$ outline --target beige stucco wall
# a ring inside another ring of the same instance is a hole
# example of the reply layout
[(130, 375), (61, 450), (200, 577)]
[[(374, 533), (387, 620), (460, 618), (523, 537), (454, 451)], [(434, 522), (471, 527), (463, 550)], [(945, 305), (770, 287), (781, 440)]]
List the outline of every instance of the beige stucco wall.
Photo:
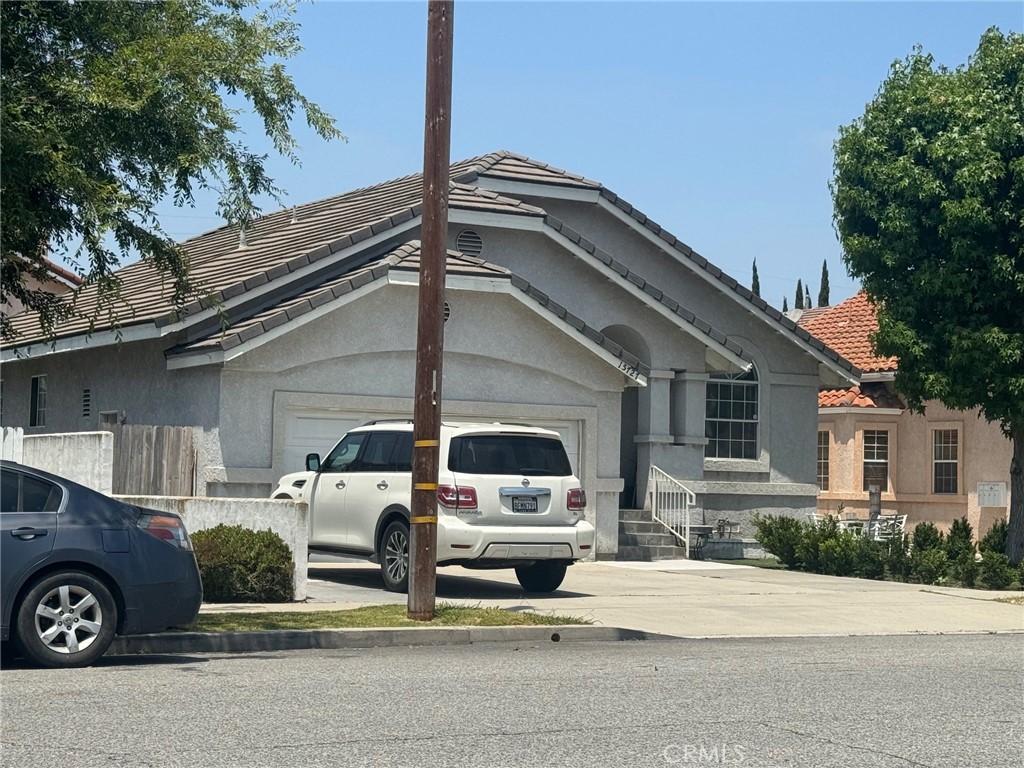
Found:
[[(1007, 518), (1009, 510), (1009, 471), (1012, 446), (996, 424), (982, 420), (976, 411), (963, 412), (953, 411), (936, 402), (929, 402), (924, 416), (905, 411), (866, 408), (824, 409), (819, 410), (819, 430), (830, 432), (829, 489), (818, 494), (818, 512), (835, 514), (843, 504), (842, 512), (866, 516), (868, 508), (868, 493), (863, 490), (863, 430), (889, 430), (889, 488), (882, 496), (882, 514), (906, 514), (908, 533), (920, 522), (931, 522), (946, 531), (954, 520), (966, 517), (979, 537), (985, 534), (995, 521)], [(932, 494), (932, 430), (955, 429), (959, 432), (958, 494)], [(978, 484), (983, 482), (1006, 482), (1006, 504), (1002, 507), (979, 507)]]

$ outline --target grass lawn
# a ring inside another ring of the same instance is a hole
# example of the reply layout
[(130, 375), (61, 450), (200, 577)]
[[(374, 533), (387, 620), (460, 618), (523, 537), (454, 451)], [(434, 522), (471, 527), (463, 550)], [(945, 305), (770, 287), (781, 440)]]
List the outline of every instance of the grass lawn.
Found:
[(554, 625), (585, 625), (591, 622), (574, 617), (542, 615), (530, 612), (510, 611), (492, 608), (476, 608), (442, 603), (437, 605), (434, 620), (427, 622), (408, 620), (406, 606), (401, 604), (393, 605), (369, 606), (356, 609), (337, 611), (305, 611), (208, 613), (200, 614), (195, 624), (188, 631), (244, 631), (298, 629), (375, 628), (409, 627)]

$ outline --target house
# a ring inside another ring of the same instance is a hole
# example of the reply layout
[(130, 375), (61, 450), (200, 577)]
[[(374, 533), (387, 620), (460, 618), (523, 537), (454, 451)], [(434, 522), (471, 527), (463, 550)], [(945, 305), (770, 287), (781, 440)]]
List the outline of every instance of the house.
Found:
[[(650, 469), (660, 468), (698, 494), (695, 523), (729, 517), (750, 534), (749, 516), (754, 510), (802, 515), (816, 505), (814, 445), (818, 388), (854, 386), (859, 369), (755, 296), (630, 204), (595, 181), (504, 151), (451, 165), (443, 386), (443, 418), (524, 421), (562, 433), (598, 530), (598, 553), (617, 551), (620, 508), (643, 504)], [(158, 274), (143, 262), (120, 270), (126, 301), (119, 328), (99, 327), (89, 336), (84, 320), (66, 323), (53, 346), (44, 342), (30, 315), (16, 322), (23, 338), (3, 348), (7, 422), (33, 432), (95, 429), (106, 421), (202, 427), (199, 487), (214, 496), (266, 496), (279, 476), (302, 467), (305, 453), (326, 451), (347, 429), (368, 419), (412, 415), (422, 177), (417, 174), (266, 215), (246, 231), (224, 226), (186, 242), (194, 273), (213, 297), (176, 314)]]
[[(48, 259), (44, 258), (40, 260), (45, 279), (41, 279), (28, 269), (23, 272), (23, 279), (26, 289), (30, 291), (40, 291), (56, 295), (63, 295), (82, 286), (83, 280), (78, 275)], [(24, 311), (24, 305), (19, 299), (13, 296), (8, 296), (6, 301), (0, 304), (0, 315), (7, 316), (15, 315)]]
[(950, 410), (938, 402), (928, 402), (923, 416), (908, 410), (893, 388), (899, 360), (875, 356), (869, 337), (878, 327), (874, 308), (863, 291), (836, 306), (803, 313), (798, 324), (862, 369), (861, 385), (850, 388), (823, 388), (819, 395), (818, 457), (818, 512), (834, 514), (841, 509), (866, 515), (869, 485), (880, 486), (883, 513), (907, 514), (907, 530), (926, 520), (946, 530), (954, 520), (966, 517), (979, 537), (985, 534), (995, 521), (1008, 518), (1009, 469), (1013, 447), (995, 423), (985, 421), (977, 410), (964, 412)]

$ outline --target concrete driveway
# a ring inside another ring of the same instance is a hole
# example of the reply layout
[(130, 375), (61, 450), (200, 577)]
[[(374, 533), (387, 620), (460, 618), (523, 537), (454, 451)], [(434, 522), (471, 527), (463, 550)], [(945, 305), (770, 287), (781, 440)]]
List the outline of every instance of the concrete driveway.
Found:
[[(650, 563), (610, 562), (578, 564), (570, 568), (561, 589), (549, 595), (525, 594), (511, 571), (472, 571), (456, 567), (438, 569), (437, 601), (582, 617), (596, 624), (685, 637), (756, 637), (987, 632), (1024, 632), (1024, 606), (995, 602), (996, 597), (1022, 596), (1023, 592), (990, 592), (832, 577), (727, 564), (681, 560)], [(405, 603), (406, 597), (385, 591), (377, 566), (361, 562), (310, 563), (307, 602), (284, 607), (291, 610), (340, 609), (387, 603)], [(283, 606), (256, 606), (204, 605), (203, 611), (236, 610), (281, 610)]]

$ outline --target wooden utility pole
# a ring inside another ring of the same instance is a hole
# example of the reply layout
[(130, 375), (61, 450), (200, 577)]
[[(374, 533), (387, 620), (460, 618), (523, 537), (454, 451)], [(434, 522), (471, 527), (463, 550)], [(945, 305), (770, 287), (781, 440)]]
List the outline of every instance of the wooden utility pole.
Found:
[(428, 26), (422, 222), (414, 416), (413, 484), (410, 535), (410, 555), (408, 617), (414, 620), (428, 621), (434, 619), (436, 591), (436, 553), (437, 497), (442, 379), (444, 286), (445, 282), (448, 205), (454, 0), (428, 0)]

